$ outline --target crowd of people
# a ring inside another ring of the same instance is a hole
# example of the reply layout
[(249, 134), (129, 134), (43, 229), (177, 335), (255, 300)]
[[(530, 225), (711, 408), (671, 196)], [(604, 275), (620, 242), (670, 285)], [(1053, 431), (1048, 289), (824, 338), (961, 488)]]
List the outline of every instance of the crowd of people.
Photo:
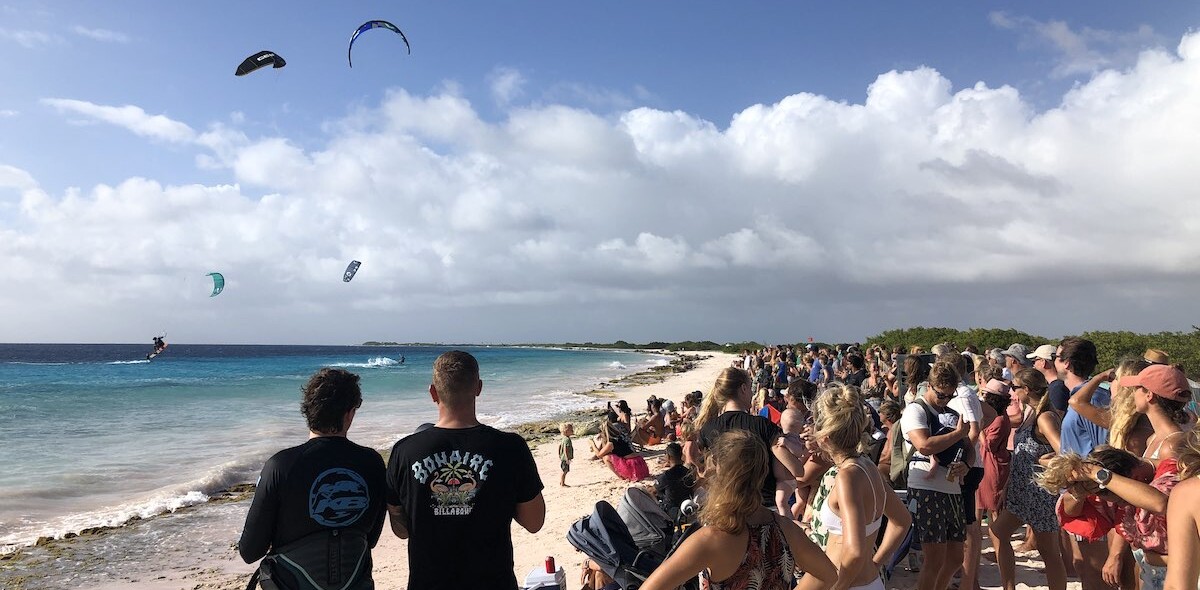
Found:
[[(645, 590), (672, 589), (699, 578), (702, 588), (822, 588), (879, 590), (905, 556), (921, 590), (978, 589), (980, 568), (997, 568), (1004, 589), (1016, 588), (1016, 552), (1038, 551), (1047, 588), (1061, 590), (1075, 576), (1085, 590), (1200, 588), (1200, 435), (1191, 383), (1163, 350), (1149, 350), (1112, 368), (1099, 367), (1096, 346), (1086, 339), (1070, 338), (1030, 350), (1022, 344), (984, 351), (942, 343), (931, 350), (849, 346), (827, 348), (781, 346), (746, 352), (718, 375), (709, 392), (689, 392), (678, 402), (652, 397), (638, 414), (625, 402), (610, 404), (587, 454), (633, 485), (645, 486), (675, 518), (688, 500), (699, 504), (698, 525), (642, 584)], [(387, 467), (343, 439), (361, 399), (356, 382), (337, 370), (323, 369), (306, 388), (304, 410), (312, 432), (310, 442), (274, 456), (264, 470), (239, 548), (247, 561), (282, 552), (297, 540), (353, 523), (365, 548), (378, 540), (386, 507), (394, 534), (410, 540), (411, 579), (446, 588), (445, 571), (425, 579), (441, 561), (438, 544), (471, 542), (498, 587), (514, 587), (509, 526), (514, 521), (534, 533), (544, 521), (541, 481), (524, 441), (479, 424), (473, 403), (482, 386), (473, 357), (458, 351), (438, 359), (429, 393), (440, 409), (438, 426), (398, 441)], [(570, 425), (564, 425), (559, 447), (563, 486), (575, 454)], [(665, 465), (652, 482), (647, 450), (665, 442)], [(340, 511), (314, 512), (309, 492), (320, 488)], [(472, 515), (470, 529), (448, 525), (444, 517)], [(294, 576), (278, 563), (264, 575)], [(994, 565), (982, 555), (986, 543), (994, 547)], [(589, 584), (612, 583), (599, 572)], [(332, 403), (338, 388), (351, 392)]]
[[(746, 352), (719, 376), (709, 392), (685, 395), (680, 412), (663, 413), (661, 422), (686, 450), (685, 460), (701, 498), (725, 483), (719, 452), (728, 433), (740, 432), (739, 444), (757, 441), (763, 449), (761, 476), (742, 483), (741, 497), (801, 528), (837, 570), (833, 582), (821, 566), (797, 567), (834, 588), (878, 588), (904, 552), (922, 590), (978, 589), (980, 567), (997, 567), (1003, 588), (1016, 588), (1016, 553), (1038, 551), (1047, 588), (1061, 590), (1073, 576), (1085, 590), (1195, 588), (1200, 574), (1200, 511), (1192, 498), (1200, 498), (1200, 445), (1193, 387), (1166, 351), (1151, 349), (1112, 368), (1099, 367), (1095, 344), (1079, 337), (1030, 349), (1023, 344), (983, 351), (943, 343), (930, 350), (843, 345), (831, 348), (781, 346)], [(775, 577), (775, 571), (747, 572), (703, 557), (702, 544), (668, 559), (669, 568), (651, 578), (650, 588), (673, 588), (683, 576), (704, 572), (714, 587), (746, 575)], [(789, 562), (812, 551), (812, 545), (791, 539), (783, 525), (781, 542), (765, 544), (757, 536), (765, 519), (744, 511), (739, 526), (726, 526), (710, 535), (740, 533), (735, 543), (753, 553), (771, 545), (780, 551), (776, 558)], [(611, 415), (617, 437), (645, 426), (655, 413), (648, 409), (647, 418)], [(789, 571), (765, 587), (793, 588)], [(729, 518), (702, 511), (702, 520)], [(627, 457), (639, 461), (641, 453), (631, 448)], [(995, 551), (985, 559), (983, 549), (989, 543)]]

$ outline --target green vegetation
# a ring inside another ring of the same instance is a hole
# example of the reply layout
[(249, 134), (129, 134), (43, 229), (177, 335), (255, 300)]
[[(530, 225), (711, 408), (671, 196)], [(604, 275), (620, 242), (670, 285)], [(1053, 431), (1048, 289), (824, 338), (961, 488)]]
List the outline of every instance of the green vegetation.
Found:
[(710, 341), (697, 341), (669, 342), (655, 341), (644, 344), (637, 344), (620, 340), (610, 344), (600, 343), (568, 343), (554, 346), (581, 348), (638, 350), (666, 350), (674, 352), (683, 351), (718, 351), (736, 353), (745, 348), (759, 349), (763, 347), (755, 343), (720, 344)]
[[(1103, 331), (1091, 331), (1078, 335), (1095, 343), (1099, 354), (1099, 371), (1111, 367), (1123, 358), (1131, 356), (1140, 357), (1148, 348), (1156, 348), (1168, 352), (1174, 364), (1182, 364), (1189, 378), (1200, 379), (1200, 327), (1193, 326), (1190, 332), (1164, 332), (1149, 334), (1142, 334), (1126, 331), (1111, 332)], [(1041, 344), (1055, 344), (1062, 339), (1052, 339), (1009, 329), (981, 329), (959, 330), (948, 328), (936, 328), (916, 327), (904, 329), (889, 330), (867, 339), (866, 345), (880, 344), (886, 348), (897, 346), (908, 347), (916, 344), (927, 350), (935, 344), (950, 342), (962, 347), (973, 344), (981, 351), (995, 347), (1005, 348), (1014, 343), (1021, 343), (1033, 348)]]
[[(1099, 351), (1099, 370), (1114, 366), (1121, 359), (1130, 356), (1141, 356), (1147, 348), (1159, 348), (1169, 353), (1173, 363), (1182, 364), (1189, 377), (1200, 380), (1200, 327), (1193, 326), (1190, 332), (1166, 332), (1143, 334), (1126, 331), (1111, 332), (1099, 331), (1085, 332), (1079, 336), (1094, 341)], [(928, 350), (935, 344), (949, 342), (956, 344), (959, 348), (972, 344), (982, 351), (993, 347), (1006, 348), (1014, 343), (1023, 343), (1032, 350), (1040, 344), (1057, 344), (1061, 339), (1035, 335), (1012, 329), (978, 328), (963, 330), (941, 327), (915, 327), (911, 328), (888, 330), (866, 339), (864, 346), (879, 344), (889, 349), (896, 346), (906, 348), (916, 345)], [(713, 341), (651, 342), (640, 344), (620, 340), (612, 343), (564, 343), (512, 344), (518, 346), (635, 350), (700, 351), (717, 351), (736, 354), (742, 350), (760, 350), (765, 346), (753, 341), (719, 344)], [(368, 341), (363, 346), (475, 346), (479, 345), (380, 342)], [(829, 348), (834, 345), (814, 341), (817, 348)]]

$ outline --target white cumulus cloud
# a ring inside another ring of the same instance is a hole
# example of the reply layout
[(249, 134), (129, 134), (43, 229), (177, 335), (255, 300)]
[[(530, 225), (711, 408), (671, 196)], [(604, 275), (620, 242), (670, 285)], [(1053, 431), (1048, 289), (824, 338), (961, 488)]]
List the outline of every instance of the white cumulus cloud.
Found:
[[(507, 340), (745, 338), (795, 342), (801, 333), (851, 341), (890, 327), (915, 325), (1012, 326), (1050, 336), (1090, 329), (1186, 329), (1193, 320), (1179, 317), (1200, 283), (1200, 210), (1189, 190), (1200, 183), (1192, 155), (1200, 150), (1200, 34), (1191, 34), (1173, 49), (1144, 50), (1127, 69), (1101, 69), (1064, 95), (1056, 107), (1039, 111), (1010, 86), (956, 86), (932, 67), (887, 72), (865, 82), (866, 100), (855, 104), (799, 91), (774, 103), (749, 105), (720, 122), (682, 111), (636, 107), (611, 116), (564, 104), (522, 106), (491, 122), (452, 86), (425, 96), (399, 90), (328, 125), (316, 144), (285, 137), (254, 137), (218, 124), (205, 131), (134, 106), (112, 107), (59, 98), (47, 102), (63, 111), (108, 122), (148, 138), (192, 145), (207, 171), (229, 174), (228, 184), (168, 186), (142, 177), (48, 196), (27, 173), (0, 167), (0, 183), (22, 194), (17, 219), (0, 223), (0, 266), (38, 270), (38, 284), (0, 292), (0, 306), (28, 311), (11, 320), (14, 338), (55, 338), (37, 318), (66, 309), (63, 326), (94, 326), (86, 317), (125, 317), (124, 327), (96, 327), (95, 339), (139, 336), (165, 321), (144, 312), (162, 309), (191, 341)], [(209, 302), (195, 284), (210, 269), (226, 272), (227, 292)], [(353, 284), (339, 279), (350, 258), (364, 262)]]
[(195, 131), (186, 124), (172, 119), (164, 115), (151, 115), (141, 108), (133, 105), (115, 106), (101, 105), (81, 100), (60, 98), (47, 98), (40, 101), (62, 112), (69, 112), (122, 127), (140, 136), (174, 143), (191, 142), (197, 137)]
[(78, 35), (97, 41), (103, 42), (128, 43), (130, 40), (128, 36), (122, 33), (102, 28), (89, 28), (79, 25), (75, 25), (71, 31)]

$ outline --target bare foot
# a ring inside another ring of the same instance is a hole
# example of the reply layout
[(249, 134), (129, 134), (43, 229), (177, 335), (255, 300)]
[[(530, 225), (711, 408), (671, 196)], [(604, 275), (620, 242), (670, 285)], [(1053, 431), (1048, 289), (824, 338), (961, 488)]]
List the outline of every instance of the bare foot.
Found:
[(571, 487), (570, 485), (563, 483), (560, 482), (560, 487)]

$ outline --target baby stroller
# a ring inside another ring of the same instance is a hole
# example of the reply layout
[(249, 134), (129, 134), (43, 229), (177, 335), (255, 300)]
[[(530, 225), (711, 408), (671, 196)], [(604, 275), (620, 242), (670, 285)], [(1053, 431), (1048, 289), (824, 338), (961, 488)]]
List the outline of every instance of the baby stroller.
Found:
[(629, 487), (618, 504), (617, 512), (627, 527), (632, 538), (639, 549), (650, 551), (664, 558), (668, 555), (675, 540), (671, 534), (676, 525), (658, 502), (648, 491), (639, 487)]
[[(907, 532), (901, 544), (893, 555), (891, 559), (886, 562), (881, 573), (884, 580), (889, 580), (894, 574), (897, 567), (904, 562), (906, 557), (910, 557), (908, 567), (911, 568), (915, 565), (914, 561), (919, 561), (922, 547), (915, 533), (916, 527), (912, 525)], [(907, 505), (907, 490), (898, 490), (897, 493), (902, 501)], [(886, 517), (880, 531), (876, 543), (881, 542), (883, 533), (886, 528)], [(915, 560), (912, 558), (914, 554), (918, 556)], [(910, 571), (918, 571), (914, 569)]]
[(636, 590), (662, 562), (665, 557), (652, 551), (640, 550), (628, 528), (616, 510), (607, 502), (602, 500), (596, 503), (593, 513), (575, 522), (567, 532), (567, 539), (573, 546), (601, 566), (604, 572), (616, 582), (622, 590)]

